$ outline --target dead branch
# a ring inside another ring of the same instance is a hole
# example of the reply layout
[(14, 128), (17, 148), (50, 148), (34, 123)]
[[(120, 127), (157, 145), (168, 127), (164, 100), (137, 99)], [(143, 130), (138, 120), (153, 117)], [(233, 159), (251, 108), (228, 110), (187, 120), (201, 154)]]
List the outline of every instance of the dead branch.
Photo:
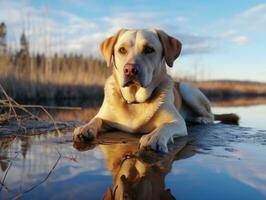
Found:
[(0, 193), (2, 190), (2, 188), (5, 188), (8, 192), (9, 190), (9, 189), (5, 184), (5, 180), (8, 174), (11, 167), (12, 167), (13, 161), (13, 160), (17, 158), (18, 154), (17, 152), (16, 154), (10, 163), (7, 169), (6, 170), (6, 171), (0, 183), (1, 187), (0, 188)]
[(8, 103), (9, 107), (9, 116), (13, 111), (14, 115), (19, 123), (20, 125), (20, 121), (17, 117), (17, 114), (14, 108), (10, 99), (11, 99), (7, 93), (5, 91), (2, 85), (0, 83), (0, 88), (6, 99)]
[(53, 172), (54, 170), (57, 166), (59, 162), (62, 157), (61, 153), (58, 150), (57, 152), (59, 155), (57, 159), (52, 167), (46, 176), (45, 178), (38, 183), (32, 186), (28, 189), (25, 190), (19, 194), (12, 198), (13, 199), (18, 199), (20, 198), (25, 194), (32, 191), (33, 190), (48, 180), (50, 176)]
[[(27, 114), (33, 119), (41, 121), (42, 119), (36, 115), (26, 109), (27, 108), (38, 108), (42, 110), (48, 117), (52, 122), (53, 123), (55, 128), (58, 133), (61, 133), (57, 125), (57, 123), (51, 115), (43, 106), (39, 105), (21, 105), (18, 103), (7, 94), (4, 89), (2, 85), (0, 83), (0, 88), (6, 99), (7, 100), (0, 100), (0, 106), (9, 108), (9, 111), (8, 116), (4, 116), (7, 117), (8, 117), (9, 120), (11, 117), (15, 117), (17, 122), (19, 126), (26, 130), (26, 126), (25, 128), (22, 124), (21, 118), (19, 118), (17, 114), (15, 108), (19, 109), (23, 111)], [(6, 120), (1, 119), (0, 122)], [(3, 119), (3, 114), (2, 117)]]

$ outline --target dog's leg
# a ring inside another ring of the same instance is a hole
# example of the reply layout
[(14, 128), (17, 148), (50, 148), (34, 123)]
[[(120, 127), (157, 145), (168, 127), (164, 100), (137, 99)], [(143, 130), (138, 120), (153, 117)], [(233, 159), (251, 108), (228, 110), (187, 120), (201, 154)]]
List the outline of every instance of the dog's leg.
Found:
[(181, 120), (169, 123), (166, 123), (156, 129), (150, 133), (142, 136), (140, 140), (140, 149), (147, 148), (145, 147), (150, 147), (154, 150), (160, 151), (165, 153), (169, 151), (168, 150), (167, 144), (170, 142), (174, 143), (174, 139), (175, 137), (186, 136), (187, 134), (187, 130), (185, 122), (182, 118)]
[(97, 137), (98, 132), (102, 131), (104, 128), (104, 121), (100, 118), (96, 116), (88, 123), (80, 127), (75, 128), (73, 135), (73, 140), (77, 142), (79, 141), (90, 140), (91, 140)]
[(180, 86), (180, 91), (182, 98), (188, 106), (196, 115), (188, 116), (187, 116), (186, 120), (195, 122), (200, 123), (210, 123), (214, 121), (214, 116), (211, 111), (210, 103), (206, 96), (198, 89), (187, 83), (181, 83)]

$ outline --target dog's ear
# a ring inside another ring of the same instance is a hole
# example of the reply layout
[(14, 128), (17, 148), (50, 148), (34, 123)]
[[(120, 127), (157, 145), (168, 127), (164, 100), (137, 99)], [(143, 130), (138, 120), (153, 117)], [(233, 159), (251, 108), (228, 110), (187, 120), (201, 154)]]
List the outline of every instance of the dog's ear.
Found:
[(181, 42), (165, 33), (164, 31), (160, 30), (156, 30), (157, 33), (163, 47), (163, 54), (165, 58), (165, 60), (168, 66), (171, 67), (173, 66), (174, 61), (180, 54), (182, 46)]
[(115, 45), (120, 34), (126, 30), (122, 29), (120, 30), (114, 35), (104, 40), (100, 45), (100, 50), (106, 62), (108, 67), (109, 67), (111, 63), (112, 57), (114, 50), (114, 45)]

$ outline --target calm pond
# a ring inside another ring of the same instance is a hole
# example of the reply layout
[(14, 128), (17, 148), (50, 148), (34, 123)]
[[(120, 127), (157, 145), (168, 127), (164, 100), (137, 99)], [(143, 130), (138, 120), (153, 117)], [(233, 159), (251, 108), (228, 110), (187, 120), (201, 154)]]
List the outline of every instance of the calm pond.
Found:
[[(134, 198), (147, 199), (153, 194), (165, 199), (232, 199), (248, 199), (257, 200), (266, 198), (266, 123), (265, 119), (266, 104), (259, 105), (226, 107), (217, 106), (212, 109), (217, 113), (228, 112), (235, 112), (241, 116), (240, 126), (253, 128), (240, 128), (232, 125), (232, 132), (229, 126), (213, 125), (205, 139), (201, 141), (202, 133), (187, 140), (183, 139), (178, 140), (168, 155), (156, 155), (152, 153), (145, 155), (136, 154), (138, 147), (137, 139), (122, 133), (114, 134), (100, 140), (101, 145), (85, 144), (77, 144), (73, 146), (71, 131), (60, 133), (50, 133), (39, 135), (0, 138), (0, 172), (1, 184), (0, 199), (95, 199), (101, 199), (104, 194), (108, 195), (112, 192), (117, 198), (124, 191), (124, 197), (133, 195)], [(52, 111), (57, 119), (79, 119), (83, 120), (94, 115), (98, 109), (87, 109), (81, 110), (64, 112)], [(122, 174), (132, 176), (126, 179)], [(212, 131), (217, 127), (217, 131)]]

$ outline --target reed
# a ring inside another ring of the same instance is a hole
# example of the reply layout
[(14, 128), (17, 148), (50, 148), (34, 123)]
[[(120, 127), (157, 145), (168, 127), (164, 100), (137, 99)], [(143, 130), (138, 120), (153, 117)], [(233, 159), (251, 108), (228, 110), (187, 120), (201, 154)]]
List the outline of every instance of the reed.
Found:
[(8, 94), (13, 98), (17, 100), (22, 99), (42, 99), (46, 100), (57, 99), (65, 99), (86, 98), (104, 95), (102, 87), (106, 79), (110, 73), (110, 71), (101, 60), (90, 57), (88, 58), (84, 58), (80, 56), (65, 55), (60, 57), (56, 56), (48, 58), (43, 55), (41, 58), (38, 56), (27, 57), (25, 62), (11, 56), (4, 56), (0, 57), (0, 83)]
[(227, 80), (221, 81), (215, 80), (217, 81), (201, 81), (193, 82), (196, 86), (200, 88), (209, 98), (216, 99), (236, 98), (243, 97), (266, 97), (266, 83), (259, 82), (241, 81), (231, 81)]
[[(47, 57), (44, 55), (27, 55), (27, 56), (19, 54), (8, 54), (4, 56), (0, 56), (0, 83), (11, 98), (22, 101), (22, 103), (29, 102), (29, 100), (48, 101), (56, 101), (61, 102), (62, 99), (66, 100), (81, 99), (92, 99), (101, 101), (103, 97), (103, 86), (107, 77), (110, 75), (111, 71), (102, 60), (91, 57), (86, 57), (75, 55), (63, 55), (59, 56), (56, 54), (51, 57)], [(176, 80), (181, 81), (189, 82), (200, 88), (210, 99), (220, 99), (242, 97), (247, 97), (266, 96), (266, 84), (264, 83), (243, 81), (192, 81), (195, 79), (185, 80)]]

